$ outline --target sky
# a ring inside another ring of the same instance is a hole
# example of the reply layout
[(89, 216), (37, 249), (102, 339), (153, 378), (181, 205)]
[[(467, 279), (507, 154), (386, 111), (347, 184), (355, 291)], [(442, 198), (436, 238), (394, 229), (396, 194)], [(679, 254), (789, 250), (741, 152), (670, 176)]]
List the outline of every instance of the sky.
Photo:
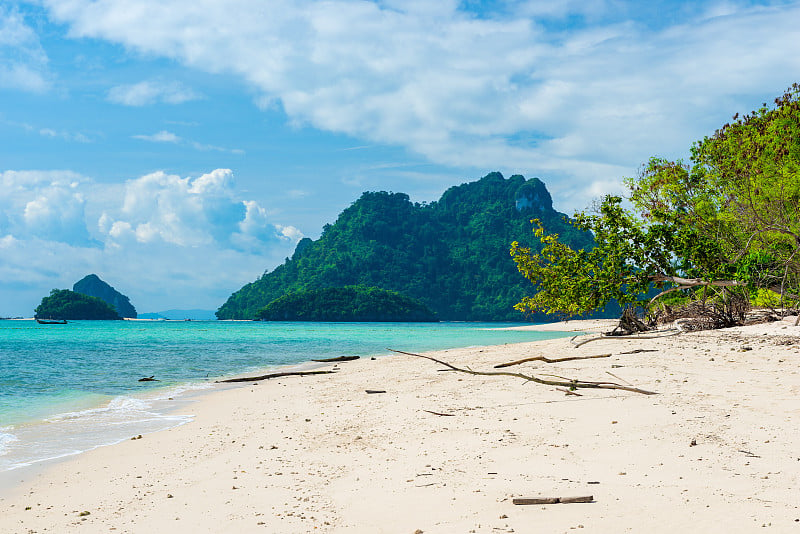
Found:
[(449, 187), (477, 179), (492, 171), (542, 178), (553, 195), (555, 208), (567, 213), (586, 208), (598, 196), (622, 191), (621, 183), (651, 157), (687, 158), (693, 142), (711, 134), (734, 116), (769, 103), (800, 78), (800, 2), (552, 0), (326, 0), (1, 0), (0, 5), (0, 316), (28, 316), (52, 288), (69, 288), (82, 277), (93, 272), (128, 296), (140, 313), (172, 309), (217, 309), (232, 292), (284, 261), (302, 236), (314, 238), (365, 190), (407, 192), (414, 201), (434, 201)]

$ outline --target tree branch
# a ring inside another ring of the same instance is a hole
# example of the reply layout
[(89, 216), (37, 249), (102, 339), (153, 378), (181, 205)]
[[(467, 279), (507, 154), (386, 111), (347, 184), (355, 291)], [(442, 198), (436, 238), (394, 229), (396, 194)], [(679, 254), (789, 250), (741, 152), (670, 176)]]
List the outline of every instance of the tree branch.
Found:
[(592, 389), (611, 389), (628, 391), (648, 395), (658, 394), (655, 392), (608, 382), (593, 382), (574, 379), (554, 380), (549, 380), (519, 373), (505, 372), (490, 372), (474, 371), (457, 367), (451, 364), (429, 356), (401, 351), (387, 348), (387, 350), (397, 353), (427, 359), (433, 361), (456, 371), (472, 375), (487, 376), (510, 376), (545, 385), (566, 387), (570, 389), (577, 389), (581, 388)]

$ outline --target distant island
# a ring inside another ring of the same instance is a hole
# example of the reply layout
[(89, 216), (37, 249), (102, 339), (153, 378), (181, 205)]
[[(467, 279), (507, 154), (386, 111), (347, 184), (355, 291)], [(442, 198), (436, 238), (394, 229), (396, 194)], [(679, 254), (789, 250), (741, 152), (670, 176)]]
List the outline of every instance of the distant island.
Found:
[[(521, 276), (509, 253), (511, 243), (517, 241), (538, 250), (542, 247), (533, 235), (531, 219), (540, 219), (548, 232), (559, 234), (561, 240), (578, 249), (593, 246), (593, 236), (572, 226), (565, 215), (553, 209), (551, 196), (542, 180), (515, 175), (507, 179), (495, 171), (476, 181), (449, 188), (437, 202), (413, 204), (404, 193), (367, 192), (341, 213), (334, 224), (325, 226), (319, 240), (301, 239), (291, 259), (233, 293), (216, 313), (219, 319), (255, 319), (263, 308), (285, 294), (305, 290), (361, 285), (395, 291), (422, 302), (442, 320), (520, 321), (527, 318), (513, 307), (532, 290), (530, 282)], [(553, 320), (543, 314), (527, 317), (533, 320)]]
[(438, 321), (434, 313), (422, 303), (393, 291), (363, 286), (346, 286), (337, 288), (314, 289), (292, 292), (276, 299), (256, 313), (258, 319), (270, 321), (303, 321), (394, 322), (434, 322)]
[(88, 296), (83, 294), (68, 290), (53, 289), (49, 296), (43, 298), (40, 305), (35, 310), (35, 317), (39, 319), (72, 320), (121, 320), (122, 318), (113, 307), (100, 298)]
[(136, 310), (130, 302), (129, 298), (118, 291), (110, 285), (102, 280), (95, 274), (90, 274), (85, 277), (73, 285), (73, 292), (83, 294), (88, 296), (100, 298), (114, 308), (119, 316), (126, 318), (136, 318), (137, 314)]

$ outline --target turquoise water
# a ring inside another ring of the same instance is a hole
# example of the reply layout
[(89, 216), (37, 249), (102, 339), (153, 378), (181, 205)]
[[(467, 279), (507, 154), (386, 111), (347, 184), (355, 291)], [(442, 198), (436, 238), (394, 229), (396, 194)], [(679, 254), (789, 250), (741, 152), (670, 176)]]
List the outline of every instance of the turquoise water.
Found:
[[(521, 342), (569, 335), (562, 333), (498, 330), (498, 323), (297, 323), (189, 321), (75, 321), (65, 325), (39, 325), (33, 321), (0, 321), (0, 471), (80, 452), (139, 434), (171, 427), (191, 420), (189, 416), (175, 415), (175, 409), (187, 401), (187, 392), (211, 388), (215, 378), (282, 366), (301, 364), (311, 359), (350, 355), (365, 356), (387, 354), (386, 347), (415, 352), (448, 348)], [(139, 382), (138, 378), (154, 376), (159, 382)]]

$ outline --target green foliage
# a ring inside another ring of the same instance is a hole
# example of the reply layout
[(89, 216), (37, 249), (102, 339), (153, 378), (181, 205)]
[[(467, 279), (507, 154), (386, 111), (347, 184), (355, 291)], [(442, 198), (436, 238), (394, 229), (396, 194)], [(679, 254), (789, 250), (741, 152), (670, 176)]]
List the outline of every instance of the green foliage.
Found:
[[(735, 221), (738, 234), (735, 239), (725, 239), (743, 255), (753, 253), (770, 260), (763, 261), (758, 277), (758, 285), (772, 287), (784, 292), (789, 289), (796, 293), (800, 282), (800, 263), (796, 257), (800, 243), (800, 85), (795, 84), (775, 100), (775, 107), (771, 109), (764, 105), (759, 109), (726, 125), (712, 136), (694, 144), (692, 155), (696, 168), (708, 175), (708, 180), (723, 200), (723, 206), (729, 220)], [(751, 268), (751, 281), (755, 277)]]
[(511, 255), (521, 273), (537, 287), (533, 297), (525, 297), (514, 307), (527, 314), (539, 312), (569, 317), (603, 309), (614, 299), (623, 307), (638, 304), (650, 288), (653, 269), (670, 263), (658, 248), (662, 234), (643, 227), (632, 215), (621, 207), (621, 198), (606, 195), (597, 215), (576, 214), (574, 224), (577, 229), (594, 232), (595, 247), (577, 249), (562, 241), (558, 234), (548, 234), (540, 223), (534, 233), (543, 246), (539, 254), (516, 242), (512, 243)]
[[(789, 295), (796, 300), (800, 287), (800, 262), (797, 257), (800, 240), (800, 87), (796, 84), (776, 101), (775, 109), (765, 107), (723, 127), (713, 136), (693, 145), (691, 166), (654, 157), (643, 167), (637, 177), (626, 179), (633, 211), (621, 208), (622, 198), (605, 196), (596, 215), (577, 214), (574, 225), (579, 229), (595, 233), (596, 246), (591, 250), (574, 248), (540, 226), (535, 232), (542, 245), (541, 253), (515, 243), (510, 251), (521, 273), (537, 286), (535, 296), (522, 299), (516, 308), (529, 313), (540, 311), (570, 316), (600, 309), (614, 298), (624, 307), (647, 307), (649, 292), (655, 287), (687, 287), (704, 284), (702, 299), (716, 299), (723, 307), (747, 299), (748, 291), (766, 303), (766, 289), (777, 291), (784, 305)], [(694, 292), (690, 291), (680, 298), (687, 298)]]
[(527, 180), (518, 174), (507, 179), (498, 173), (491, 173), (478, 181), (449, 188), (437, 202), (413, 203), (403, 193), (367, 192), (340, 214), (334, 225), (326, 225), (319, 240), (302, 239), (291, 259), (234, 293), (217, 312), (219, 319), (252, 319), (263, 306), (288, 292), (351, 285), (366, 285), (397, 291), (424, 303), (444, 320), (520, 320), (520, 315), (513, 307), (527, 292), (527, 284), (519, 275), (507, 252), (510, 242), (530, 236), (530, 218), (537, 217), (549, 231), (559, 232), (563, 241), (577, 247), (590, 245), (592, 236), (566, 223), (563, 215), (553, 210), (550, 196), (542, 182), (537, 179)]
[(257, 316), (261, 320), (280, 321), (315, 321), (398, 322), (432, 322), (437, 321), (435, 314), (426, 306), (420, 302), (393, 291), (389, 291), (374, 287), (360, 286), (346, 286), (334, 288), (314, 289), (289, 293), (276, 299), (258, 311)]
[(44, 297), (35, 311), (36, 318), (76, 320), (117, 320), (121, 319), (113, 307), (101, 299), (68, 290), (53, 289), (48, 297)]
[(130, 318), (137, 318), (137, 313), (134, 307), (130, 302), (129, 298), (118, 291), (94, 274), (90, 274), (85, 277), (73, 285), (73, 291), (82, 294), (102, 299), (114, 308), (121, 317)]

